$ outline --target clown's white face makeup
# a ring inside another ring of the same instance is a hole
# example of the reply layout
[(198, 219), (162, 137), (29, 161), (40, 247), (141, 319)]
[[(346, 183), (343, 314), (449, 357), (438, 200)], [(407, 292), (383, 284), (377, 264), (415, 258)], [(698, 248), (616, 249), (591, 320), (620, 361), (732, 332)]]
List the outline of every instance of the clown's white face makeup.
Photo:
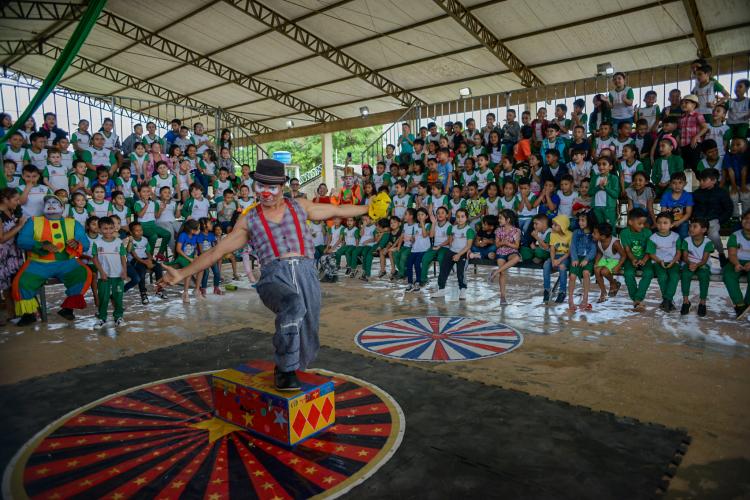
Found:
[(266, 206), (271, 206), (275, 204), (282, 191), (282, 185), (269, 185), (258, 182), (255, 182), (253, 186), (256, 194), (261, 203)]
[(63, 207), (59, 200), (53, 199), (49, 199), (44, 202), (44, 214), (49, 218), (58, 218), (62, 216), (63, 212)]

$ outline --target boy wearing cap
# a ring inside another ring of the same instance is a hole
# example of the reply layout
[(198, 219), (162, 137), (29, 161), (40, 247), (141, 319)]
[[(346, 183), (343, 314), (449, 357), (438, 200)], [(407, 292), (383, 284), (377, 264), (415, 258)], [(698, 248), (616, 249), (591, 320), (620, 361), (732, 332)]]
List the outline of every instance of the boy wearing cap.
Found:
[(363, 205), (345, 205), (317, 204), (302, 198), (286, 200), (283, 196), (283, 186), (287, 181), (283, 164), (275, 160), (265, 159), (258, 161), (256, 170), (251, 174), (259, 204), (238, 219), (233, 231), (210, 250), (200, 255), (187, 267), (178, 270), (164, 265), (166, 274), (161, 282), (166, 285), (174, 285), (209, 267), (226, 255), (242, 248), (251, 240), (261, 267), (261, 274), (257, 287), (258, 294), (265, 305), (276, 314), (274, 338), (275, 362), (274, 382), (278, 391), (296, 391), (301, 387), (295, 371), (303, 370), (315, 359), (319, 346), (318, 332), (321, 302), (320, 284), (314, 258), (315, 248), (306, 220), (324, 220), (336, 217), (346, 218), (359, 216), (368, 212), (368, 207)]
[(695, 95), (691, 94), (684, 97), (681, 102), (682, 104), (683, 114), (679, 121), (679, 131), (680, 129), (679, 142), (680, 152), (686, 169), (695, 169), (700, 158), (700, 150), (698, 146), (703, 137), (708, 131), (708, 127), (705, 117), (695, 110), (700, 105), (699, 98)]

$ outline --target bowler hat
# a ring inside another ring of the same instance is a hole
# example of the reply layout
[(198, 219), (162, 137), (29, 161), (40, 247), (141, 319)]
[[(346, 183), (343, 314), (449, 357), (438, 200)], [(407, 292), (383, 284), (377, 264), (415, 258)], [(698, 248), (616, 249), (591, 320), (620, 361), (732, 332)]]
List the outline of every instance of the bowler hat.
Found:
[(274, 159), (262, 159), (257, 162), (255, 171), (250, 173), (252, 179), (258, 182), (271, 185), (284, 184), (290, 179), (287, 175), (286, 177), (284, 164)]

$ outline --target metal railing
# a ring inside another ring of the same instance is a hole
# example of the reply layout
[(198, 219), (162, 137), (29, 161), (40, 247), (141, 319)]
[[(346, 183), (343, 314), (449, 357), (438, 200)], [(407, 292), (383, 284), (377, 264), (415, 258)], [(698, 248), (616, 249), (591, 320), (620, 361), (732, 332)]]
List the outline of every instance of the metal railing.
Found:
[(369, 145), (365, 149), (361, 155), (361, 164), (367, 163), (373, 166), (378, 160), (378, 158), (384, 156), (387, 145), (392, 144), (398, 147), (396, 143), (398, 138), (401, 134), (401, 126), (404, 121), (413, 122), (419, 122), (420, 107), (410, 107), (393, 123), (388, 127)]
[(316, 180), (321, 178), (323, 169), (321, 164), (320, 164), (301, 174), (299, 180), (302, 187)]

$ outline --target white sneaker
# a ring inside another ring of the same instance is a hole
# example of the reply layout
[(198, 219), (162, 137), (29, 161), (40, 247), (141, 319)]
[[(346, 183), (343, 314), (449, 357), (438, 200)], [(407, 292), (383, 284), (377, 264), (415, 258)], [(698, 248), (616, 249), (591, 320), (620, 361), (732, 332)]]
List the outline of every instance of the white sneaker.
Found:
[(466, 300), (466, 289), (460, 289), (459, 292), (459, 300)]
[(432, 296), (433, 297), (445, 297), (447, 294), (447, 290), (445, 289), (439, 289), (439, 290), (433, 293)]
[(100, 319), (96, 321), (94, 328), (97, 329), (103, 328), (106, 324), (106, 321)]
[(123, 318), (120, 318), (115, 321), (115, 327), (119, 327), (124, 326), (127, 324), (124, 320)]

